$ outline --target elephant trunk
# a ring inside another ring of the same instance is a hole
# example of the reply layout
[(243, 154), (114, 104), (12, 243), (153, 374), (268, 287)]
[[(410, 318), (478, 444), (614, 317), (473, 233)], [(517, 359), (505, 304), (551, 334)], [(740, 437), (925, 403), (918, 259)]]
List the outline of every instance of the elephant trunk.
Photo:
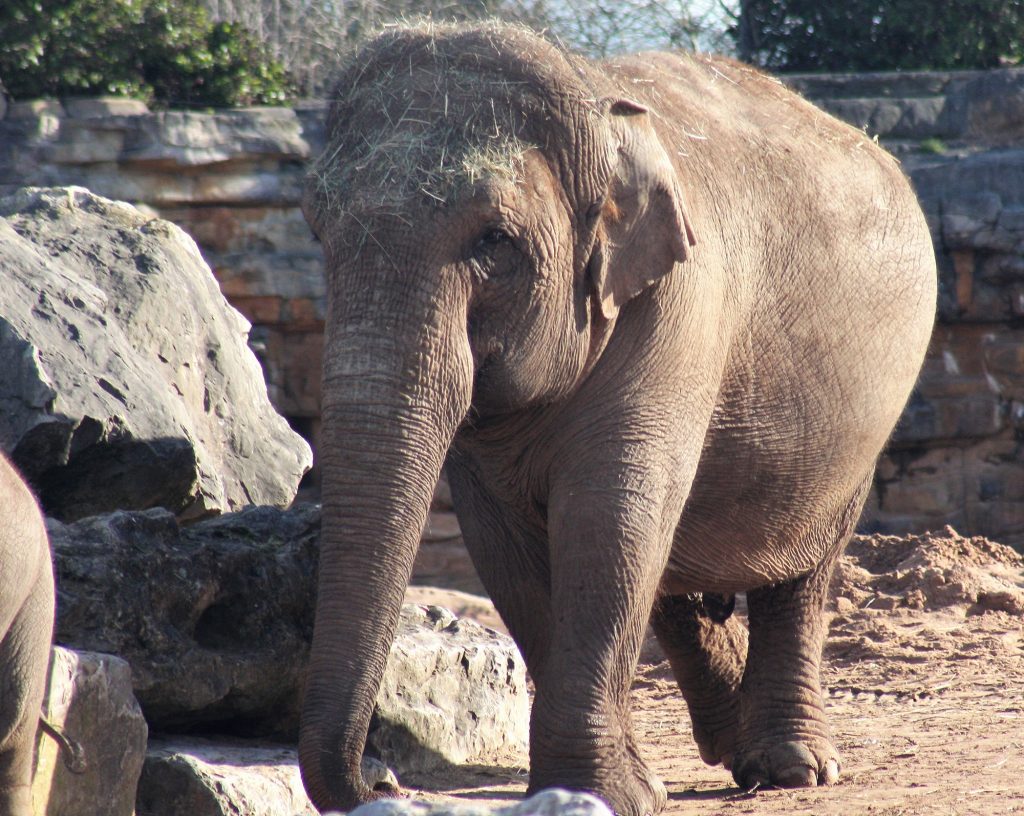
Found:
[(457, 332), (437, 323), (448, 320), (436, 311), (432, 319), (419, 324), (420, 336), (413, 340), (384, 337), (380, 329), (334, 329), (329, 322), (325, 358), (322, 445), (323, 507), (318, 593), (313, 641), (301, 722), (299, 755), (302, 777), (309, 797), (319, 810), (346, 810), (382, 795), (366, 787), (359, 770), (366, 736), (435, 485), (454, 433), (469, 407), (472, 385), (472, 364), (464, 326)]

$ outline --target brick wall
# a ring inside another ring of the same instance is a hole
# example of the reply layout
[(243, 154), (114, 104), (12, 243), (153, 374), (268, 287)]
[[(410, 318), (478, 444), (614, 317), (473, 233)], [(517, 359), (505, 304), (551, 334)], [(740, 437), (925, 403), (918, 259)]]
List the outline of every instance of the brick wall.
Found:
[[(868, 529), (899, 532), (953, 525), (959, 530), (1024, 545), (1024, 70), (986, 72), (795, 76), (785, 80), (829, 111), (876, 136), (900, 157), (918, 192), (934, 236), (940, 273), (939, 321), (921, 380), (879, 468), (876, 489), (861, 524)], [(323, 146), (323, 105), (314, 102), (291, 109), (258, 108), (215, 112), (151, 112), (138, 102), (115, 99), (23, 102), (0, 108), (0, 191), (28, 184), (81, 184), (104, 196), (132, 201), (180, 224), (196, 238), (230, 301), (253, 322), (252, 342), (264, 364), (271, 400), (315, 444), (319, 429), (319, 376), (324, 303), (319, 247), (314, 243), (298, 209), (303, 163)]]

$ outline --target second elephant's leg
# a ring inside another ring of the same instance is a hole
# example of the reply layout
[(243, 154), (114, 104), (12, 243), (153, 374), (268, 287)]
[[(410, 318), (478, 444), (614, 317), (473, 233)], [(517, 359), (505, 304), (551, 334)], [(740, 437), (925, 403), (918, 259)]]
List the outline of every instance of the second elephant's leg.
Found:
[(739, 688), (743, 675), (747, 646), (747, 632), (743, 624), (730, 614), (724, 621), (717, 621), (709, 614), (700, 595), (662, 596), (655, 604), (650, 623), (670, 663), (675, 677), (689, 710), (694, 738), (698, 746), (702, 760), (710, 765), (722, 764), (727, 768), (731, 768), (739, 728), (740, 706)]
[(0, 642), (0, 667), (4, 668), (0, 681), (0, 793), (0, 816), (29, 816), (33, 813), (31, 795), (32, 768), (38, 722), (41, 715), (50, 650), (54, 603), (52, 575), (48, 557), (27, 598)]

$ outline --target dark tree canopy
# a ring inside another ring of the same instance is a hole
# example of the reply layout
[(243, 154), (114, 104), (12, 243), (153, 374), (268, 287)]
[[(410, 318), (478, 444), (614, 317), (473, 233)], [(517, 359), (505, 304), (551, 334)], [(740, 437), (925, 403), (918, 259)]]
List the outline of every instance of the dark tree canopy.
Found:
[(13, 97), (22, 99), (45, 96), (121, 94), (135, 96), (159, 104), (213, 106), (284, 103), (291, 90), (288, 75), (256, 36), (238, 24), (213, 21), (197, 0), (1, 0), (0, 5), (0, 75)]
[(738, 23), (730, 31), (742, 59), (771, 69), (787, 71), (845, 71), (994, 68), (1005, 61), (1019, 62), (1024, 53), (1024, 0), (847, 0), (841, 3), (829, 3), (818, 0), (742, 0)]

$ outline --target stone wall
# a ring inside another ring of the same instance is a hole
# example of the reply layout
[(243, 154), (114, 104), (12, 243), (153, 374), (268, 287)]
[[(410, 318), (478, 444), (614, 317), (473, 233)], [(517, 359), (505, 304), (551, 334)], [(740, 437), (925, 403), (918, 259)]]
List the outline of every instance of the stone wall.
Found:
[(944, 524), (1020, 546), (1024, 545), (1024, 69), (984, 72), (809, 76), (788, 78), (790, 83), (828, 111), (875, 135), (900, 157), (916, 188), (933, 234), (940, 281), (937, 327), (920, 381), (877, 472), (876, 490), (861, 526), (895, 532), (937, 528)]
[[(827, 110), (878, 137), (901, 158), (918, 191), (933, 232), (940, 272), (939, 322), (920, 384), (880, 465), (876, 488), (861, 526), (895, 533), (952, 525), (963, 531), (1024, 545), (1024, 70), (986, 72), (797, 76), (785, 80)], [(140, 203), (183, 226), (197, 239), (230, 301), (254, 323), (253, 343), (263, 362), (273, 404), (315, 444), (319, 423), (319, 377), (324, 300), (319, 251), (298, 209), (303, 163), (322, 147), (324, 109), (318, 102), (291, 109), (249, 109), (215, 112), (151, 112), (139, 103), (123, 100), (73, 100), (12, 103), (0, 121), (0, 190), (26, 184), (80, 184), (108, 197)]]

